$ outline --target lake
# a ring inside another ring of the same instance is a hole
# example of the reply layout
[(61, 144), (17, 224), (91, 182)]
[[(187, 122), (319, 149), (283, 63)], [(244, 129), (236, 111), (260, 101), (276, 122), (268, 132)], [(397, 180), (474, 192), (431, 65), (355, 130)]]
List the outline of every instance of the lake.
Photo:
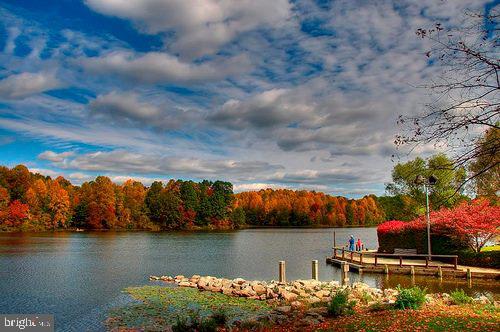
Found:
[[(173, 275), (181, 274), (188, 276), (195, 274), (223, 277), (268, 280), (277, 279), (278, 261), (285, 259), (287, 280), (310, 278), (311, 260), (319, 260), (319, 275), (322, 280), (340, 280), (340, 269), (325, 264), (325, 258), (330, 255), (333, 241), (333, 229), (319, 229), (250, 229), (226, 232), (175, 232), (169, 233), (139, 232), (75, 232), (37, 233), (0, 233), (0, 313), (46, 313), (55, 315), (56, 329), (60, 331), (95, 331), (102, 330), (101, 322), (109, 308), (126, 303), (129, 298), (120, 292), (128, 286), (149, 284), (148, 275)], [(454, 281), (440, 281), (436, 278), (417, 278), (413, 281), (434, 291), (447, 291), (462, 287), (470, 294), (489, 293), (497, 296), (500, 292), (496, 283), (476, 283), (469, 289), (466, 283)], [(398, 284), (410, 285), (413, 280), (409, 277), (366, 274), (361, 276), (352, 272), (350, 282), (360, 280), (376, 287), (393, 287)], [(337, 245), (346, 242), (350, 234), (361, 238), (368, 248), (377, 248), (376, 228), (336, 228)]]

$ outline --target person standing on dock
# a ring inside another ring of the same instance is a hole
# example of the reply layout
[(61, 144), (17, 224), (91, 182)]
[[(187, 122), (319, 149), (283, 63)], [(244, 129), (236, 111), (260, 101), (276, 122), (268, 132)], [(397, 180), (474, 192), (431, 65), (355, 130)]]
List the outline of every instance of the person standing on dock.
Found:
[(360, 238), (358, 238), (356, 244), (356, 251), (362, 251), (362, 240), (361, 242)]
[(351, 235), (349, 240), (348, 242), (349, 246), (349, 250), (352, 251), (354, 251), (355, 240), (353, 235)]

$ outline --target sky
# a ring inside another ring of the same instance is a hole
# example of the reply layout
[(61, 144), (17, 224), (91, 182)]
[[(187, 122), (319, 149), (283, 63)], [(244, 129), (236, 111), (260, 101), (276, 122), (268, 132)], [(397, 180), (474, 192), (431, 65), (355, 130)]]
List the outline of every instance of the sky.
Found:
[(416, 29), (432, 27), (437, 21), (450, 28), (460, 26), (466, 11), (483, 11), (498, 5), (498, 1), (464, 0), (339, 0), (335, 1), (307, 0), (83, 0), (0, 0), (0, 164), (11, 167), (22, 163), (34, 171), (51, 176), (62, 175), (77, 185), (104, 174), (119, 184), (130, 177), (149, 185), (153, 180), (184, 179), (219, 179), (233, 182), (235, 191), (275, 188), (307, 189), (351, 197), (383, 193), (395, 163), (434, 152), (430, 147), (421, 147), (410, 152), (394, 147), (394, 136), (401, 130), (396, 123), (398, 116), (421, 113), (430, 97), (428, 91), (419, 87), (432, 79), (440, 69), (424, 55), (430, 45), (415, 34)]

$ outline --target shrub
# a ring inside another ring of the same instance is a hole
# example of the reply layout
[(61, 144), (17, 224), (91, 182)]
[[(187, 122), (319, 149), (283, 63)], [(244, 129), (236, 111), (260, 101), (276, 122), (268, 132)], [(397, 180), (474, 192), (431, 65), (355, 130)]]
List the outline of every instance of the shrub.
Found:
[(403, 309), (401, 310), (410, 309), (419, 309), (423, 305), (425, 301), (426, 289), (416, 286), (409, 288), (403, 288), (398, 285), (397, 289), (399, 293), (394, 304), (397, 309)]
[(354, 307), (356, 303), (355, 301), (349, 301), (348, 297), (349, 293), (347, 289), (343, 290), (340, 290), (336, 292), (328, 306), (328, 314), (333, 317), (338, 317), (344, 315), (349, 315), (354, 313)]
[(500, 251), (491, 251), (481, 252), (477, 253), (470, 250), (465, 251), (461, 251), (458, 253), (459, 259), (459, 264), (463, 265), (484, 267), (493, 268), (500, 268)]
[(463, 289), (458, 289), (450, 293), (451, 299), (453, 303), (459, 305), (464, 304), (468, 304), (473, 302), (473, 298), (469, 296), (465, 293)]

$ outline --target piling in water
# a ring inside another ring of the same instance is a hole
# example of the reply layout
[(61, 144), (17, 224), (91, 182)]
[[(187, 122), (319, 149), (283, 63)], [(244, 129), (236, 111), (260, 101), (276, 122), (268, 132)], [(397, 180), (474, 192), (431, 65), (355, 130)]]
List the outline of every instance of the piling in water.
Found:
[(313, 280), (318, 280), (319, 276), (318, 275), (318, 260), (312, 260), (312, 272), (311, 270), (312, 275), (313, 276), (311, 276)]
[(286, 281), (285, 261), (279, 261), (279, 282), (281, 283), (285, 283)]

